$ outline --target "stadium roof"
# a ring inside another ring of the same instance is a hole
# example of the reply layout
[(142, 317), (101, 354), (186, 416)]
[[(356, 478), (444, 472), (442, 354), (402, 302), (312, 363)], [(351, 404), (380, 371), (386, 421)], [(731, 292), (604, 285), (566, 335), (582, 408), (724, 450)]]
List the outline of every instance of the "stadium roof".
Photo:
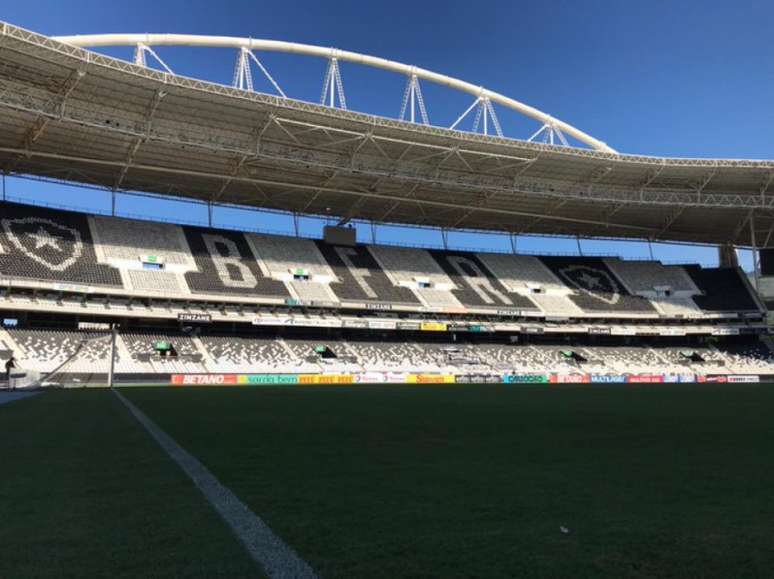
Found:
[(750, 245), (753, 231), (757, 246), (774, 246), (774, 161), (657, 158), (617, 154), (600, 142), (596, 149), (555, 146), (412, 123), (234, 88), (171, 74), (112, 58), (4, 23), (0, 29), (0, 166), (6, 173), (68, 181), (120, 191), (139, 191), (211, 202), (381, 222), (527, 234), (559, 234)]

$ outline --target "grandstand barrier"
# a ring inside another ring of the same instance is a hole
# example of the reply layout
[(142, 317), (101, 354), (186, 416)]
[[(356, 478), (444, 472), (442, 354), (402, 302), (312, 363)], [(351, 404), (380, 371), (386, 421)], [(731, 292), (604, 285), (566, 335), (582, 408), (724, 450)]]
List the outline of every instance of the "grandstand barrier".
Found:
[(307, 386), (314, 385), (391, 384), (425, 385), (440, 384), (565, 384), (647, 384), (676, 383), (758, 383), (774, 380), (774, 376), (754, 375), (722, 375), (718, 374), (700, 375), (691, 373), (671, 374), (591, 374), (575, 373), (527, 374), (419, 374), (396, 372), (367, 372), (358, 374), (177, 374), (169, 376), (169, 384), (175, 386), (236, 386), (291, 385)]
[[(414, 374), (399, 372), (368, 372), (359, 374), (180, 374), (164, 375), (136, 374), (115, 375), (116, 385), (121, 387), (170, 385), (175, 387), (188, 386), (280, 386), (397, 384), (420, 385), (445, 384), (665, 384), (683, 383), (690, 384), (721, 383), (752, 384), (774, 382), (774, 375), (690, 374), (562, 374), (558, 373), (544, 374)], [(58, 375), (56, 384), (44, 383), (40, 386), (55, 386), (68, 388), (107, 387), (107, 375), (75, 373)], [(11, 385), (21, 389), (28, 387), (24, 381), (14, 380)], [(2, 380), (0, 388), (7, 387)]]

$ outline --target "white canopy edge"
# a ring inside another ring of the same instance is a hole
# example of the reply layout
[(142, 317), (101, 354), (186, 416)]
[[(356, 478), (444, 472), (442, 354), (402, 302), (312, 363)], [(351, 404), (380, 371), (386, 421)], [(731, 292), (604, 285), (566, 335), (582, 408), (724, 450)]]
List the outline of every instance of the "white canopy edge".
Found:
[(603, 142), (569, 124), (526, 104), (501, 94), (461, 80), (428, 70), (378, 57), (342, 50), (305, 44), (273, 40), (220, 36), (173, 34), (95, 34), (52, 37), (57, 41), (84, 48), (112, 46), (180, 46), (245, 49), (263, 51), (279, 52), (324, 58), (331, 58), (385, 70), (408, 76), (415, 75), (420, 79), (470, 94), (477, 98), (484, 98), (531, 118), (570, 136), (596, 150), (611, 153), (617, 152)]

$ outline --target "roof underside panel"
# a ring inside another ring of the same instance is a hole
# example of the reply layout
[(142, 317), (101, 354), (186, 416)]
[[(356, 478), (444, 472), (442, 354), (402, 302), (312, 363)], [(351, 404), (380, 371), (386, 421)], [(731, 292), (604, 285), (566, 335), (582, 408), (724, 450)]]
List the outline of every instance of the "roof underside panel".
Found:
[(749, 245), (754, 235), (758, 245), (774, 246), (774, 162), (641, 157), (539, 144), (424, 126), (240, 90), (150, 70), (70, 46), (3, 23), (0, 38), (0, 168), (8, 173), (68, 181), (114, 190), (173, 195), (189, 199), (351, 219), (525, 234), (558, 234)]

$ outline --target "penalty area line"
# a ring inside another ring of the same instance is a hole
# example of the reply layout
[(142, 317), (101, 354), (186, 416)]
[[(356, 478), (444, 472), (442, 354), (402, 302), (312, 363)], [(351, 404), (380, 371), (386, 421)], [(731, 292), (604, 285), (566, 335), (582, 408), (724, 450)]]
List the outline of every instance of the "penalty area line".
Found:
[(276, 535), (263, 520), (249, 509), (233, 492), (226, 487), (203, 465), (192, 455), (186, 451), (114, 387), (113, 392), (129, 411), (169, 456), (189, 477), (204, 495), (213, 508), (217, 511), (246, 549), (250, 555), (270, 578), (306, 578), (310, 579), (318, 577), (311, 567), (289, 546)]

